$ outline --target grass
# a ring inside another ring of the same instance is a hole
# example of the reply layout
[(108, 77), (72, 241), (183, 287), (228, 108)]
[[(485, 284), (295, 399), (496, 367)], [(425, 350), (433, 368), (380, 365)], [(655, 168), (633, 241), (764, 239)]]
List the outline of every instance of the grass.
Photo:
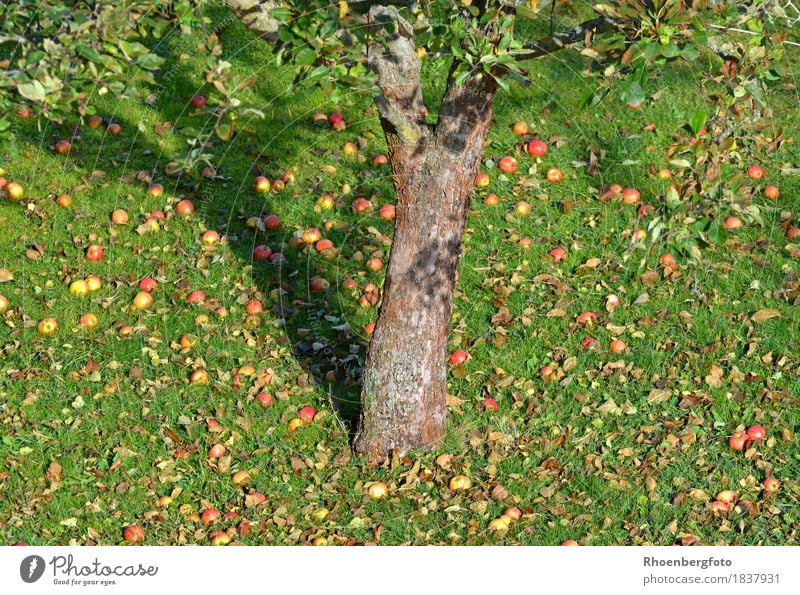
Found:
[[(447, 439), (436, 453), (413, 453), (379, 468), (369, 468), (349, 451), (347, 432), (331, 406), (358, 399), (357, 373), (365, 353), (363, 326), (377, 314), (358, 305), (359, 293), (338, 288), (344, 279), (380, 283), (381, 275), (364, 272), (363, 261), (374, 253), (389, 254), (375, 233), (391, 235), (391, 225), (373, 214), (356, 216), (345, 205), (325, 214), (313, 209), (319, 193), (330, 192), (345, 202), (364, 194), (377, 206), (393, 199), (388, 170), (370, 166), (371, 155), (385, 151), (374, 109), (362, 98), (344, 95), (335, 102), (317, 91), (290, 89), (291, 73), (276, 67), (240, 25), (229, 25), (219, 32), (226, 58), (241, 77), (256, 73), (259, 82), (245, 94), (267, 117), (243, 122), (235, 140), (209, 146), (219, 176), (199, 183), (163, 176), (163, 166), (185, 150), (181, 128), (211, 125), (186, 107), (189, 96), (212, 92), (202, 80), (202, 62), (183, 41), (162, 44), (171, 66), (151, 102), (98, 100), (98, 112), (122, 124), (122, 136), (79, 127), (70, 157), (54, 155), (47, 147), (73, 133), (74, 120), (38, 129), (34, 120), (16, 122), (20, 151), (3, 161), (4, 175), (25, 185), (27, 208), (7, 201), (0, 204), (0, 264), (15, 276), (0, 288), (12, 304), (0, 332), (0, 539), (2, 543), (63, 544), (121, 544), (126, 525), (141, 524), (148, 544), (209, 543), (211, 531), (222, 530), (243, 544), (305, 544), (323, 536), (330, 544), (556, 544), (571, 538), (587, 545), (700, 543), (785, 545), (798, 543), (799, 457), (797, 259), (786, 247), (779, 211), (798, 212), (798, 176), (778, 177), (777, 164), (798, 164), (797, 144), (788, 141), (776, 155), (760, 155), (746, 137), (741, 143), (783, 193), (774, 209), (767, 201), (763, 227), (752, 223), (694, 263), (667, 240), (631, 247), (626, 231), (637, 226), (636, 208), (598, 199), (596, 190), (614, 183), (638, 187), (648, 203), (666, 188), (647, 171), (666, 166), (665, 151), (702, 99), (699, 77), (686, 70), (665, 70), (656, 81), (662, 95), (637, 112), (608, 100), (592, 111), (579, 108), (582, 62), (569, 57), (537, 62), (533, 85), (499, 98), (484, 164), (502, 204), (487, 208), (476, 192), (465, 238), (450, 344), (472, 356), (463, 369), (450, 371), (449, 392), (453, 397)], [(520, 118), (551, 147), (540, 163), (519, 154), (520, 172), (504, 179), (492, 165), (519, 143), (509, 126)], [(348, 223), (324, 232), (339, 250), (332, 259), (285, 245), (295, 230), (322, 226), (325, 218)], [(797, 136), (796, 92), (776, 85), (771, 96), (774, 124)], [(708, 502), (724, 488), (756, 503), (750, 515), (712, 516)], [(264, 198), (250, 191), (253, 165), (272, 178), (291, 168), (297, 183)], [(769, 438), (742, 454), (728, 449), (727, 435), (754, 422), (766, 426)], [(252, 377), (233, 382), (243, 365), (272, 370), (273, 406), (261, 408)], [(149, 275), (160, 281), (152, 308), (138, 313), (129, 307), (139, 280)], [(340, 134), (310, 125), (313, 112), (344, 112), (349, 128)], [(104, 287), (84, 299), (69, 296), (68, 281), (93, 274), (100, 276)], [(500, 535), (487, 526), (511, 504), (522, 508), (524, 517)], [(278, 213), (283, 229), (265, 234), (246, 227), (248, 216)], [(287, 255), (283, 267), (253, 261), (250, 252), (260, 242)], [(154, 208), (169, 213), (159, 232), (140, 236), (135, 229)], [(320, 411), (315, 422), (291, 434), (286, 426), (306, 404)], [(209, 506), (234, 515), (206, 528), (196, 515)], [(34, 327), (43, 316), (54, 316), (62, 326), (54, 336), (40, 337)], [(657, 260), (667, 250), (677, 256), (680, 274), (666, 278)], [(172, 217), (171, 208), (184, 196), (198, 207), (193, 218)], [(225, 235), (224, 245), (204, 250), (199, 237), (208, 228)], [(366, 485), (386, 481), (391, 495), (377, 502), (366, 497)], [(766, 499), (758, 485), (769, 474), (782, 480), (781, 491)], [(91, 242), (107, 247), (103, 262), (87, 262), (82, 253)], [(472, 489), (453, 494), (447, 484), (456, 473), (471, 477)], [(123, 228), (108, 225), (113, 208), (126, 208), (133, 222)], [(584, 309), (600, 313), (599, 323), (589, 330), (574, 323)], [(544, 169), (555, 165), (567, 174), (559, 186), (543, 182)], [(762, 308), (777, 308), (782, 316), (756, 325), (749, 317)], [(98, 329), (82, 331), (76, 321), (86, 311), (99, 316)], [(184, 301), (190, 289), (204, 289), (210, 302), (196, 307)], [(331, 290), (309, 293), (308, 278), (318, 275), (331, 281)], [(204, 387), (187, 383), (194, 369), (208, 369), (212, 381)], [(342, 156), (341, 146), (362, 137), (365, 147), (354, 157)], [(165, 197), (148, 198), (146, 177), (165, 185)], [(513, 204), (523, 197), (534, 207), (526, 219), (513, 214)], [(231, 460), (208, 460), (208, 448), (224, 443)], [(557, 264), (544, 255), (557, 245), (569, 249), (566, 261)], [(243, 305), (256, 297), (268, 312), (249, 318)], [(538, 371), (548, 363), (558, 369), (558, 382), (543, 382)], [(246, 508), (244, 490), (263, 492), (265, 503)], [(617, 333), (630, 349), (620, 356), (607, 350)], [(199, 337), (198, 346), (183, 351), (176, 342), (186, 333)], [(625, 307), (606, 312), (605, 296), (618, 293)], [(51, 194), (72, 193), (73, 207), (59, 208)], [(248, 488), (232, 483), (233, 471), (250, 472)], [(480, 405), (486, 394), (500, 402), (496, 414)], [(451, 469), (435, 465), (441, 453), (455, 455)], [(42, 243), (42, 257), (29, 260), (24, 250)], [(589, 334), (601, 343), (594, 351), (580, 347)], [(137, 329), (131, 338), (118, 335), (122, 322)], [(695, 395), (692, 408), (680, 408), (681, 395)], [(587, 171), (590, 152), (597, 156), (596, 173)], [(725, 204), (715, 207), (714, 217), (730, 215)], [(165, 508), (155, 502), (166, 494), (175, 500)], [(437, 72), (426, 70), (436, 96)], [(228, 308), (226, 318), (213, 313), (217, 304)], [(723, 371), (718, 381), (709, 376), (714, 365)], [(590, 258), (600, 259), (595, 268), (580, 267)], [(672, 391), (662, 401), (654, 389)], [(209, 431), (212, 417), (222, 430)]]

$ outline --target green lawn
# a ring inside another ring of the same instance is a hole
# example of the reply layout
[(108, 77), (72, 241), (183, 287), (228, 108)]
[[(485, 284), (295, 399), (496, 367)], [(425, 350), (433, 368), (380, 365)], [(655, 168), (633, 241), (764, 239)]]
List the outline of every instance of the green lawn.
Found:
[[(220, 14), (220, 39), (237, 75), (258, 77), (245, 95), (266, 117), (242, 122), (234, 140), (205, 148), (218, 172), (214, 179), (166, 177), (163, 166), (186, 151), (181, 128), (210, 128), (209, 117), (193, 115), (188, 98), (211, 93), (191, 44), (163, 41), (157, 51), (170, 58), (153, 96), (120, 102), (98, 98), (97, 112), (123, 126), (119, 137), (80, 125), (75, 116), (58, 127), (31, 119), (15, 121), (19, 151), (0, 160), (5, 176), (27, 190), (23, 203), (0, 200), (0, 265), (14, 274), (0, 289), (10, 302), (0, 333), (0, 544), (118, 544), (130, 523), (142, 526), (146, 544), (210, 543), (211, 531), (224, 531), (241, 544), (307, 544), (322, 536), (330, 543), (556, 545), (569, 538), (590, 546), (676, 543), (797, 545), (800, 526), (800, 406), (800, 314), (800, 262), (780, 223), (800, 213), (800, 179), (779, 173), (782, 164), (800, 164), (800, 151), (793, 141), (767, 156), (752, 138), (738, 138), (741, 149), (726, 175), (741, 175), (751, 161), (761, 163), (782, 194), (775, 203), (756, 191), (752, 201), (763, 207), (763, 226), (751, 221), (694, 261), (671, 236), (631, 246), (631, 230), (647, 227), (634, 206), (597, 198), (612, 182), (640, 189), (643, 202), (659, 207), (668, 183), (654, 176), (694, 110), (704, 104), (699, 77), (685, 67), (662, 72), (647, 93), (659, 95), (637, 111), (610, 97), (594, 109), (581, 109), (584, 62), (568, 54), (534, 64), (533, 85), (499, 98), (483, 166), (493, 183), (476, 193), (465, 239), (450, 344), (471, 354), (464, 367), (451, 372), (449, 435), (439, 451), (407, 456), (375, 469), (352, 455), (343, 421), (358, 396), (357, 378), (367, 339), (362, 329), (377, 313), (358, 304), (365, 285), (382, 279), (363, 265), (373, 254), (386, 258), (392, 225), (377, 216), (377, 207), (393, 200), (389, 169), (371, 165), (372, 156), (385, 150), (375, 111), (365, 98), (291, 88), (292, 74), (277, 67), (250, 33)], [(787, 139), (798, 136), (797, 91), (775, 83), (766, 135), (779, 126)], [(331, 258), (287, 244), (294, 231), (317, 226), (337, 249)], [(540, 162), (522, 152), (510, 125), (522, 119), (550, 148)], [(712, 515), (708, 505), (726, 488), (755, 504), (747, 514)], [(297, 180), (281, 192), (258, 196), (251, 189), (255, 166), (271, 179), (290, 169)], [(766, 426), (767, 438), (741, 453), (728, 448), (728, 435), (753, 423)], [(130, 307), (140, 278), (155, 277), (154, 305), (140, 312)], [(311, 125), (317, 111), (344, 113), (349, 127), (341, 132)], [(83, 298), (69, 295), (69, 283), (90, 275), (100, 276), (103, 287)], [(246, 226), (248, 217), (277, 213), (283, 228), (268, 233)], [(523, 517), (500, 533), (487, 528), (509, 506), (520, 506)], [(253, 261), (252, 249), (262, 243), (286, 255), (282, 265)], [(290, 432), (287, 424), (308, 404), (319, 410), (314, 423)], [(271, 384), (260, 390), (255, 376), (234, 378), (244, 365), (271, 370)], [(155, 208), (168, 214), (157, 232), (138, 234), (137, 228)], [(505, 178), (493, 164), (506, 154), (516, 154), (521, 168)], [(731, 202), (707, 202), (707, 215), (719, 220), (735, 213)], [(322, 192), (331, 192), (341, 205), (322, 214), (313, 207)], [(356, 216), (348, 206), (356, 196), (370, 197), (374, 212)], [(386, 500), (369, 499), (366, 487), (377, 480), (390, 486)], [(48, 315), (61, 325), (52, 336), (40, 336), (35, 326)], [(190, 219), (173, 214), (179, 199), (192, 199), (197, 211)], [(225, 241), (209, 250), (200, 240), (205, 229), (217, 229)], [(49, 146), (75, 133), (71, 155), (55, 155)], [(470, 477), (472, 488), (455, 494), (447, 484), (458, 473)], [(105, 260), (89, 263), (83, 252), (90, 243), (105, 246)], [(770, 475), (782, 481), (780, 490), (767, 499), (759, 484)], [(224, 517), (208, 527), (197, 516), (205, 508), (217, 508)], [(130, 224), (113, 227), (108, 216), (117, 207), (129, 212)], [(667, 251), (676, 256), (678, 271), (667, 275), (658, 258)], [(566, 176), (558, 186), (544, 181), (544, 171), (556, 165)], [(317, 275), (330, 281), (330, 289), (312, 294), (307, 281)], [(83, 331), (77, 319), (89, 311), (99, 318), (98, 328)], [(198, 368), (210, 372), (208, 385), (191, 385), (187, 377)], [(146, 195), (150, 176), (167, 189), (160, 199)], [(583, 310), (600, 316), (591, 329), (575, 323)], [(188, 304), (185, 297), (196, 288), (206, 292), (206, 304)], [(244, 305), (260, 299), (266, 313), (248, 317)], [(208, 450), (223, 443), (230, 458), (208, 459)], [(768, 307), (781, 316), (755, 322), (752, 314)], [(197, 346), (185, 350), (177, 343), (185, 333), (198, 337)], [(359, 154), (344, 157), (341, 146), (361, 139)], [(513, 214), (519, 199), (532, 203), (529, 217)], [(267, 409), (254, 399), (262, 389), (276, 397)], [(454, 455), (453, 465), (444, 469), (434, 462), (442, 452)], [(608, 350), (616, 336), (629, 346), (621, 355)], [(568, 250), (559, 264), (546, 255), (555, 246)], [(60, 207), (53, 196), (72, 193), (72, 207)], [(623, 305), (608, 312), (607, 295), (618, 294)], [(252, 490), (267, 496), (258, 506), (244, 498)], [(249, 472), (247, 486), (233, 483), (235, 471)], [(488, 190), (500, 196), (499, 206), (483, 205)], [(497, 413), (481, 405), (486, 396), (499, 401)], [(539, 373), (547, 364), (556, 370), (547, 382)], [(594, 350), (581, 347), (589, 335), (600, 343)], [(135, 328), (132, 337), (118, 333), (124, 323)], [(361, 289), (339, 288), (350, 277)], [(689, 174), (672, 166), (679, 181)]]

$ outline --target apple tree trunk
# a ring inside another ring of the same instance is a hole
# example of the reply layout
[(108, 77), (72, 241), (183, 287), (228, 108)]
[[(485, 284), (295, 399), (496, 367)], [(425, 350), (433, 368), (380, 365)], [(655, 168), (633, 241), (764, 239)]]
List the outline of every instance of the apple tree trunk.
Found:
[[(356, 450), (377, 462), (394, 453), (401, 454), (413, 448), (428, 450), (436, 446), (445, 435), (446, 403), (447, 343), (461, 241), (496, 90), (494, 81), (486, 75), (457, 86), (450, 80), (436, 126), (399, 129), (389, 118), (381, 118), (387, 140), (396, 196), (396, 223), (379, 314), (368, 351), (362, 382), (362, 410), (355, 442)], [(388, 110), (379, 103), (382, 116)]]

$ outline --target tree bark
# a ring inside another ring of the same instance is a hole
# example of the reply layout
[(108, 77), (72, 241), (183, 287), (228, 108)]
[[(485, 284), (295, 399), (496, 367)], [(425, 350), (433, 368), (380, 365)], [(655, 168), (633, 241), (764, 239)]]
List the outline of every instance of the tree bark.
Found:
[(413, 448), (427, 450), (436, 446), (444, 437), (446, 412), (446, 370), (447, 343), (459, 253), (471, 195), (491, 117), (496, 85), (490, 76), (483, 74), (470, 79), (459, 88), (450, 80), (436, 127), (430, 131), (420, 130), (420, 137), (411, 143), (413, 136), (403, 135), (388, 118), (381, 118), (388, 143), (397, 203), (397, 216), (380, 311), (369, 348), (362, 383), (362, 412), (355, 443), (356, 451), (368, 455), (371, 461), (383, 460), (392, 453), (402, 454)]

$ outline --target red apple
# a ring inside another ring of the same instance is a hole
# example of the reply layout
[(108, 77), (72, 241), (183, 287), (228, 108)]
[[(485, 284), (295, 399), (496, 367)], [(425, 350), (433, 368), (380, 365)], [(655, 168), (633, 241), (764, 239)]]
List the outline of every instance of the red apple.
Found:
[(550, 257), (557, 263), (564, 261), (567, 257), (567, 250), (561, 247), (557, 247), (552, 249), (549, 253)]
[(188, 199), (184, 199), (177, 203), (175, 207), (175, 211), (180, 215), (185, 216), (189, 216), (193, 214), (195, 210), (192, 202)]
[(771, 477), (765, 479), (762, 483), (763, 489), (768, 493), (773, 494), (780, 490), (781, 485), (780, 481), (775, 478)]
[(581, 344), (583, 348), (590, 349), (595, 347), (597, 343), (596, 339), (592, 337), (586, 337), (582, 342)]
[(142, 541), (145, 537), (144, 531), (140, 526), (136, 525), (131, 525), (126, 527), (123, 533), (123, 536), (126, 541), (133, 543), (137, 543)]
[(55, 143), (54, 147), (54, 151), (59, 154), (68, 154), (71, 150), (71, 143), (67, 140), (60, 140)]
[(96, 327), (100, 323), (96, 315), (92, 313), (87, 313), (80, 316), (78, 323), (78, 325), (87, 330), (90, 330)]
[(370, 210), (372, 206), (369, 200), (368, 200), (363, 197), (357, 197), (353, 202), (351, 206), (352, 210), (357, 214), (361, 214), (365, 213)]
[(280, 193), (285, 187), (285, 182), (281, 180), (277, 180), (272, 183), (271, 189), (273, 193)]
[(655, 207), (648, 204), (646, 204), (639, 207), (637, 212), (640, 217), (645, 218), (651, 215), (655, 211)]
[(67, 208), (71, 206), (73, 202), (73, 199), (71, 195), (67, 193), (59, 194), (56, 201), (58, 205), (64, 208)]
[(217, 443), (213, 444), (209, 450), (208, 457), (212, 459), (217, 459), (224, 455), (227, 449), (224, 445)]
[(203, 244), (207, 246), (211, 246), (217, 244), (221, 240), (219, 233), (213, 230), (208, 230), (203, 234), (202, 239)]
[(206, 98), (203, 96), (198, 95), (191, 98), (191, 104), (195, 109), (199, 109), (203, 108), (206, 104)]
[(396, 215), (396, 208), (394, 204), (388, 203), (382, 206), (379, 211), (379, 216), (383, 219), (387, 221), (391, 221), (395, 219)]
[(122, 209), (115, 209), (111, 215), (111, 220), (113, 224), (118, 225), (123, 225), (128, 223), (129, 219), (128, 213)]
[(206, 296), (203, 290), (194, 290), (188, 294), (187, 298), (187, 302), (193, 304), (201, 304), (205, 302)]
[(764, 427), (760, 425), (753, 425), (746, 429), (747, 436), (751, 441), (756, 442), (760, 441), (764, 439), (766, 435), (766, 431)]
[(210, 525), (215, 523), (219, 519), (221, 515), (219, 511), (213, 508), (208, 509), (204, 509), (201, 513), (201, 521), (203, 524)]
[(273, 214), (269, 214), (263, 219), (264, 225), (266, 230), (271, 231), (275, 230), (281, 227), (281, 221), (277, 215)]
[(640, 192), (633, 188), (625, 188), (622, 192), (622, 198), (624, 203), (633, 205), (639, 202), (640, 198)]
[(103, 120), (99, 115), (93, 115), (88, 118), (88, 124), (90, 128), (95, 129), (99, 128), (103, 124)]
[(725, 219), (723, 226), (726, 230), (731, 231), (737, 230), (743, 228), (743, 223), (739, 218), (731, 216)]
[(140, 281), (138, 285), (140, 290), (145, 292), (149, 292), (153, 291), (157, 288), (158, 284), (153, 278), (149, 277), (145, 277)]
[(597, 314), (593, 312), (589, 311), (583, 311), (576, 319), (576, 323), (583, 325), (587, 325), (591, 326), (598, 318)]
[(371, 271), (375, 272), (380, 271), (383, 267), (383, 263), (381, 259), (376, 257), (368, 259), (366, 263), (366, 268)]
[(800, 228), (795, 227), (791, 227), (789, 228), (788, 228), (785, 234), (786, 238), (790, 240), (794, 240), (800, 238)]
[(485, 187), (490, 184), (491, 180), (488, 174), (484, 173), (479, 173), (476, 177), (474, 182), (476, 187)]
[(529, 129), (528, 125), (522, 121), (518, 121), (513, 124), (512, 131), (515, 135), (522, 136), (529, 133)]
[(747, 170), (747, 175), (752, 179), (757, 180), (763, 178), (764, 174), (763, 168), (759, 165), (751, 165)]
[(459, 348), (450, 355), (450, 364), (454, 366), (459, 366), (464, 364), (467, 360), (468, 356), (467, 352)]
[(495, 206), (499, 204), (499, 197), (494, 193), (490, 193), (485, 197), (483, 202), (488, 206)]
[(374, 156), (374, 157), (372, 161), (373, 165), (378, 166), (380, 166), (385, 165), (389, 163), (388, 157), (382, 154), (381, 154)]
[(780, 196), (780, 192), (776, 185), (768, 185), (764, 190), (764, 194), (766, 198), (768, 198), (772, 200), (776, 200)]
[(611, 343), (609, 347), (612, 352), (616, 354), (621, 354), (627, 351), (627, 345), (623, 341), (619, 339), (614, 339)]
[(103, 248), (97, 245), (90, 245), (86, 250), (86, 259), (90, 261), (99, 261), (103, 260), (104, 256), (104, 252)]
[(271, 256), (272, 252), (268, 246), (264, 245), (259, 245), (254, 248), (252, 255), (254, 260), (259, 261), (265, 261)]
[(317, 412), (313, 407), (307, 406), (300, 409), (298, 413), (298, 418), (304, 422), (309, 424), (313, 422)]
[(513, 173), (517, 170), (518, 166), (517, 160), (513, 157), (509, 156), (504, 156), (498, 163), (498, 168), (502, 171), (506, 173)]
[(749, 440), (747, 434), (743, 432), (737, 431), (732, 434), (729, 438), (729, 447), (734, 450), (739, 451), (744, 450)]
[(272, 404), (273, 400), (273, 396), (269, 393), (265, 392), (260, 392), (262, 393), (257, 394), (255, 398), (264, 408), (268, 407)]
[(664, 253), (659, 256), (659, 261), (662, 266), (666, 268), (676, 268), (677, 264), (672, 254), (668, 253)]
[(540, 140), (536, 139), (530, 141), (527, 145), (527, 152), (532, 156), (536, 157), (540, 157), (544, 156), (547, 152), (547, 144)]
[(312, 292), (319, 292), (323, 291), (329, 287), (328, 281), (320, 277), (313, 277), (309, 283), (309, 287)]
[(563, 179), (563, 174), (561, 170), (557, 168), (553, 167), (548, 169), (546, 173), (546, 179), (550, 182), (555, 183), (560, 183)]
[(328, 122), (332, 125), (339, 121), (343, 121), (345, 119), (344, 118), (343, 114), (337, 112), (333, 112), (328, 118)]
[(494, 398), (486, 398), (481, 401), (482, 405), (488, 409), (490, 409), (496, 412), (499, 410), (499, 406), (497, 402)]
[(260, 301), (256, 300), (252, 300), (247, 303), (246, 308), (247, 313), (251, 315), (255, 315), (263, 313), (264, 309)]
[(559, 545), (564, 546), (579, 546), (578, 542), (574, 540), (565, 540)]

